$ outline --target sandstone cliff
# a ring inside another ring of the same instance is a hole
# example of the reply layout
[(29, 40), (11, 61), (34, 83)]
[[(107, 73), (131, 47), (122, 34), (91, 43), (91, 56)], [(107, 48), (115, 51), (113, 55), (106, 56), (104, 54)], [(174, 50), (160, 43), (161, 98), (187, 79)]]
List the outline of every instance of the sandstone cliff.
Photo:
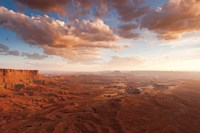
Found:
[(0, 88), (11, 88), (16, 85), (25, 85), (23, 86), (27, 85), (32, 82), (32, 81), (38, 77), (38, 71), (36, 70), (22, 70), (6, 69), (0, 69)]

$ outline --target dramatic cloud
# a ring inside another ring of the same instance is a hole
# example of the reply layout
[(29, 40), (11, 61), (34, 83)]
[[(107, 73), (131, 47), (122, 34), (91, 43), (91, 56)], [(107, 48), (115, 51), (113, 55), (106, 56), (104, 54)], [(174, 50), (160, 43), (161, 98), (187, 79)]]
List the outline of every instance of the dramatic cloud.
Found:
[(107, 1), (111, 1), (110, 2), (114, 9), (116, 9), (116, 10), (119, 15), (121, 20), (124, 21), (133, 21), (131, 20), (136, 19), (143, 15), (147, 12), (148, 12), (150, 8), (147, 6), (143, 6), (143, 5), (142, 1), (144, 0), (109, 0)]
[[(121, 25), (123, 26), (118, 27), (117, 32), (122, 38), (135, 39), (139, 38), (139, 34), (135, 33), (134, 28), (127, 29), (133, 22), (137, 22), (136, 27), (137, 30), (139, 25), (141, 29), (145, 28), (149, 30), (157, 33), (159, 39), (169, 40), (181, 38), (183, 33), (198, 30), (200, 29), (199, 22), (200, 24), (200, 0), (169, 0), (163, 5), (161, 5), (155, 9), (151, 9), (149, 2), (145, 0), (13, 0), (20, 4), (28, 6), (30, 8), (40, 10), (44, 12), (52, 11), (61, 14), (66, 14), (67, 18), (74, 21), (76, 19), (82, 18), (90, 16), (89, 18), (102, 17), (102, 14), (108, 14), (115, 10), (117, 14), (116, 17), (122, 22), (128, 22), (127, 26)], [(62, 34), (72, 32), (72, 27), (74, 28), (75, 29), (72, 34), (78, 33), (78, 38), (88, 40), (82, 44), (88, 44), (93, 38), (96, 39), (94, 32), (97, 33), (97, 31), (93, 29), (87, 29), (91, 25), (97, 24), (106, 25), (100, 19), (93, 22), (85, 20), (74, 24), (70, 27), (65, 24), (59, 28), (60, 29), (64, 28), (65, 29)], [(52, 26), (50, 21), (58, 21), (56, 20), (47, 20), (47, 18), (37, 17), (39, 19), (46, 25), (46, 20)], [(99, 36), (98, 39), (108, 39), (111, 36), (101, 33), (105, 36)], [(84, 31), (89, 31), (91, 32), (86, 34), (84, 32), (80, 37), (79, 33)], [(64, 42), (63, 39), (59, 39), (59, 41)], [(33, 18), (28, 18), (32, 21), (34, 21)], [(58, 27), (53, 28), (58, 30), (58, 28)], [(74, 39), (69, 39), (68, 42)], [(97, 46), (102, 45), (98, 43)], [(60, 33), (60, 30), (57, 32)], [(108, 38), (105, 38), (106, 35)], [(58, 24), (55, 25), (58, 26)]]
[[(108, 13), (111, 7), (116, 10), (119, 15), (120, 19), (123, 21), (130, 21), (141, 16), (148, 11), (149, 11), (149, 7), (143, 5), (144, 0), (96, 0), (13, 0), (20, 4), (28, 6), (30, 8), (43, 11), (44, 12), (52, 11), (61, 14), (65, 14), (69, 17), (79, 17), (82, 15), (87, 15), (91, 13), (91, 8), (95, 7), (98, 9), (94, 13), (93, 15), (97, 16), (101, 16), (103, 14)], [(72, 8), (69, 8), (69, 4), (70, 6)]]
[(7, 9), (4, 7), (0, 7), (0, 25), (13, 31), (23, 40), (27, 43), (43, 48), (45, 53), (55, 55), (63, 56), (70, 60), (75, 59), (70, 57), (73, 55), (78, 59), (79, 56), (82, 60), (83, 57), (91, 57), (95, 53), (99, 53), (99, 49), (100, 50), (104, 48), (117, 50), (121, 48), (120, 47), (111, 43), (119, 40), (119, 37), (113, 33), (113, 32), (102, 20), (98, 19), (91, 21), (86, 20), (78, 21), (78, 20), (74, 23), (66, 23), (62, 21), (53, 19), (47, 16), (37, 16), (29, 17), (21, 13), (17, 13)]
[[(66, 68), (72, 70), (114, 70), (118, 69), (125, 70), (164, 70), (162, 69), (171, 70), (182, 68), (181, 70), (199, 70), (199, 60), (200, 54), (199, 50), (200, 22), (200, 0), (110, 0), (12, 0), (9, 2), (3, 2), (0, 6), (0, 30), (0, 42), (10, 44), (8, 45), (0, 44), (0, 48), (1, 64), (8, 67), (23, 66), (27, 68), (35, 68), (39, 69), (42, 67), (52, 69), (66, 70)], [(10, 61), (4, 60), (7, 56), (12, 59), (16, 58), (16, 61), (12, 60)], [(27, 47), (21, 47), (23, 44), (32, 47), (27, 52)], [(20, 48), (15, 49), (19, 43)], [(17, 45), (12, 47), (10, 45)]]
[(97, 5), (97, 9), (98, 9), (95, 15), (98, 17), (101, 17), (107, 13), (109, 9), (108, 10), (107, 1), (109, 0), (98, 0)]
[(124, 24), (119, 26), (118, 28), (118, 32), (120, 36), (120, 37), (124, 38), (133, 39), (137, 39), (141, 36), (139, 34), (134, 32), (135, 29), (137, 29), (137, 25), (131, 23), (129, 24)]
[(155, 11), (153, 10), (147, 14), (145, 16), (142, 20), (141, 27), (142, 28), (146, 28), (157, 33), (158, 34), (158, 38), (168, 40), (176, 39), (181, 38), (182, 34), (186, 32), (190, 32), (200, 30), (200, 1), (198, 0), (169, 0), (169, 1), (162, 6), (163, 7), (158, 7)]
[(61, 14), (65, 14), (66, 10), (67, 3), (68, 4), (72, 1), (70, 0), (13, 0), (19, 3), (23, 4), (29, 7), (30, 8), (40, 10), (46, 12), (50, 11), (57, 12)]
[[(58, 13), (62, 15), (63, 16), (68, 16), (70, 18), (76, 18), (81, 16), (82, 15), (87, 15), (92, 7), (93, 5), (97, 6), (97, 3), (93, 0), (27, 0), (13, 0), (16, 2), (21, 5), (24, 5), (32, 9), (38, 10), (42, 11), (46, 13), (50, 11)], [(70, 9), (69, 7), (70, 5)]]

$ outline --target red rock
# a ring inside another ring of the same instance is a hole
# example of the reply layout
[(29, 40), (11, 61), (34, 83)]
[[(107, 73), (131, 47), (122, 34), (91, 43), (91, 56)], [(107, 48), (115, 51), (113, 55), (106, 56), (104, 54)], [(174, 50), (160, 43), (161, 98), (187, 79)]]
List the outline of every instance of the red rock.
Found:
[(36, 70), (22, 70), (6, 69), (0, 69), (0, 87), (3, 88), (1, 87), (9, 88), (14, 85), (17, 84), (23, 84), (25, 85), (30, 83), (35, 79), (38, 77), (38, 71)]

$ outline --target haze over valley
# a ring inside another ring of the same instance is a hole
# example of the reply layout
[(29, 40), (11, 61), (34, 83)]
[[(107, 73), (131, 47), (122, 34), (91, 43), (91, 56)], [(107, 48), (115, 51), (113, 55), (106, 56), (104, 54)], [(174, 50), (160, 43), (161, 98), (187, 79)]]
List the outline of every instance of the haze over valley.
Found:
[(200, 0), (0, 0), (0, 133), (200, 133), (200, 19)]

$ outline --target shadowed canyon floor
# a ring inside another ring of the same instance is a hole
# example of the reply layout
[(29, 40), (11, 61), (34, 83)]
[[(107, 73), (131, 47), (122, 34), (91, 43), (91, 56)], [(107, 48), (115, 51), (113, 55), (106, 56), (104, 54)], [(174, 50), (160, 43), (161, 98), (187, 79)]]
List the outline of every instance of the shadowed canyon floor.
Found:
[(123, 74), (116, 72), (114, 73), (86, 73), (59, 75), (42, 75), (40, 78), (25, 86), (19, 86), (11, 88), (0, 88), (0, 129), (1, 133), (74, 133), (163, 133), (200, 133), (200, 80), (194, 80), (163, 78), (154, 77), (134, 76), (134, 74)]

